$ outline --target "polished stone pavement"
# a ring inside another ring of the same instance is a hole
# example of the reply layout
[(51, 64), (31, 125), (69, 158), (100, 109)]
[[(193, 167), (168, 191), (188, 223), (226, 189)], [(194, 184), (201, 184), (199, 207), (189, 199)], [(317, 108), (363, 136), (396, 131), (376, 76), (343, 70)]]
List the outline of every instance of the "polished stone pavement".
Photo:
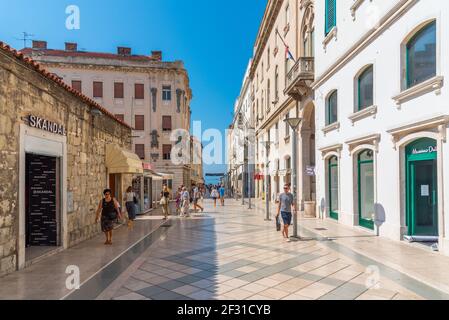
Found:
[[(47, 257), (25, 269), (0, 278), (0, 300), (57, 300), (65, 298), (72, 298), (93, 299), (105, 288), (157, 239), (156, 233), (164, 223), (161, 217), (140, 217), (132, 231), (125, 226), (114, 231), (114, 246), (104, 246), (104, 236), (100, 235), (84, 242), (69, 249)], [(77, 266), (80, 271), (80, 278), (81, 290), (72, 290), (67, 288), (66, 282), (70, 274), (66, 273), (68, 266)]]
[(375, 237), (356, 229), (344, 227), (329, 221), (301, 220), (302, 241), (287, 243), (275, 229), (274, 222), (265, 222), (261, 203), (256, 202), (257, 208), (251, 211), (234, 200), (228, 200), (226, 207), (213, 208), (211, 202), (206, 201), (206, 212), (189, 219), (171, 218), (171, 226), (165, 235), (129, 266), (97, 299), (104, 300), (255, 300), (402, 300), (449, 299), (445, 286), (448, 276), (438, 285), (431, 276), (425, 278), (425, 272), (417, 273), (416, 262), (426, 263), (429, 270), (434, 266), (439, 270), (449, 266), (449, 259), (423, 249)]

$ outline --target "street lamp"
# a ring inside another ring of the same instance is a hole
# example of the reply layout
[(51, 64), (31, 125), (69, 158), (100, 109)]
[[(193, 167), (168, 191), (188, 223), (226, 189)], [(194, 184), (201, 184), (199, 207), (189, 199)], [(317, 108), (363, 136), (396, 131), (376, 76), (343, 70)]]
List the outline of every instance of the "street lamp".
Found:
[(297, 185), (297, 134), (298, 128), (301, 122), (302, 122), (302, 118), (290, 118), (285, 120), (285, 121), (291, 128), (293, 132), (292, 153), (292, 172), (293, 192), (295, 212), (294, 215), (293, 224), (294, 230), (292, 238), (300, 239), (298, 232), (298, 208)]
[(260, 142), (265, 148), (265, 156), (266, 160), (265, 165), (266, 169), (265, 180), (265, 192), (266, 212), (266, 217), (265, 221), (271, 221), (270, 214), (270, 200), (268, 196), (269, 183), (268, 179), (269, 173), (269, 153), (271, 145), (271, 141), (262, 141)]

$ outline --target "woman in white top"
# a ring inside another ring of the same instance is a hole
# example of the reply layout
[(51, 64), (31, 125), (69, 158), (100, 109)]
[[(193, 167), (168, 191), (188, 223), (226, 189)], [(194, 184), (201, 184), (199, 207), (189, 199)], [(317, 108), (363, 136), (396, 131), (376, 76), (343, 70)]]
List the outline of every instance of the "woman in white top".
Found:
[(124, 195), (124, 199), (126, 206), (126, 207), (128, 214), (128, 220), (129, 218), (128, 224), (128, 228), (132, 228), (137, 215), (136, 204), (134, 201), (136, 197), (135, 193), (133, 192), (133, 188), (130, 186)]
[(217, 204), (217, 199), (219, 198), (219, 194), (217, 189), (214, 187), (211, 193), (211, 197), (214, 201), (214, 208), (216, 208)]

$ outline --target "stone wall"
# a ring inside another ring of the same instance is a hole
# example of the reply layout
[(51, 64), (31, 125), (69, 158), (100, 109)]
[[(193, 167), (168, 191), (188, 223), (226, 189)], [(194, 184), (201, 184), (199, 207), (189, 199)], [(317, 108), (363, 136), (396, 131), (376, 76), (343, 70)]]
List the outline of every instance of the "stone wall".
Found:
[[(30, 113), (64, 125), (67, 129), (67, 166), (68, 192), (73, 193), (73, 212), (68, 212), (68, 229), (69, 247), (100, 233), (100, 226), (95, 224), (95, 211), (101, 198), (103, 189), (108, 186), (107, 171), (105, 163), (105, 150), (107, 144), (115, 144), (127, 149), (131, 149), (131, 130), (107, 115), (95, 116), (90, 113), (92, 107), (57, 84), (34, 70), (26, 63), (16, 58), (4, 50), (0, 50), (0, 276), (17, 269), (17, 245), (19, 222), (18, 194), (19, 190), (19, 126)], [(128, 185), (132, 177), (125, 177), (123, 184)]]

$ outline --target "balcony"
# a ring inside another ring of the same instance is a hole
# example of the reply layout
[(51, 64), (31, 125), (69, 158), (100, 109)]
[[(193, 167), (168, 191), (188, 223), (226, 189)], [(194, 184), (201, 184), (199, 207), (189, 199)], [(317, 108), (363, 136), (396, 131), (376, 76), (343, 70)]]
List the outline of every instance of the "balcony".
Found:
[(310, 89), (310, 85), (314, 80), (314, 57), (300, 57), (292, 68), (287, 75), (286, 80), (286, 88), (285, 93), (296, 98), (299, 96), (305, 95)]

